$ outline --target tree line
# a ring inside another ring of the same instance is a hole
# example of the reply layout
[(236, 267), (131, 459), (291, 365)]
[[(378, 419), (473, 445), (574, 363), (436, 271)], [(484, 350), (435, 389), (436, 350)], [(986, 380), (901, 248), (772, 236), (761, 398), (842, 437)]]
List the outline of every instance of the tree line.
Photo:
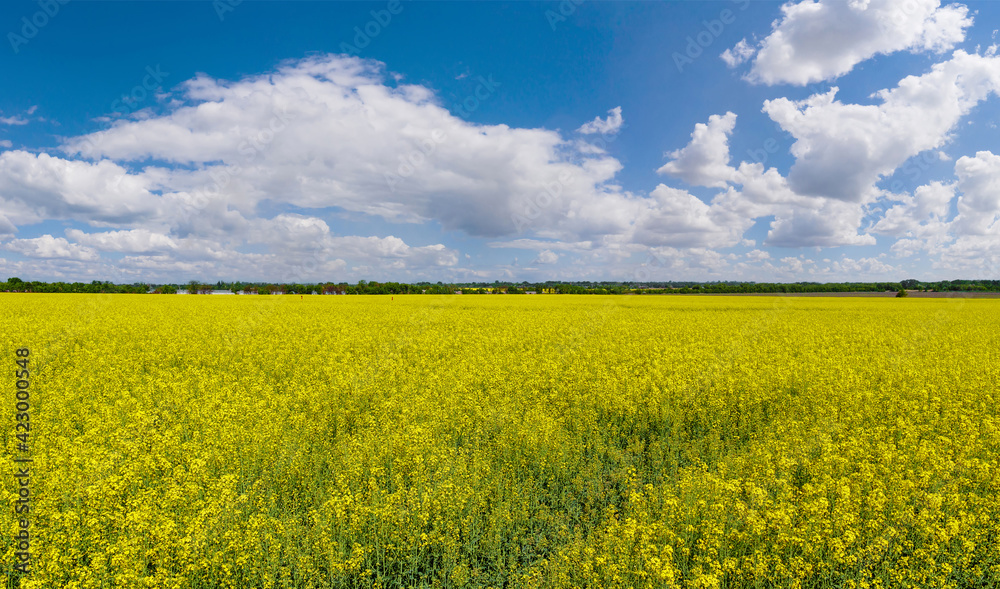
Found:
[(723, 282), (563, 282), (551, 281), (531, 283), (527, 282), (415, 283), (359, 281), (355, 284), (344, 282), (301, 283), (237, 282), (218, 281), (214, 284), (192, 281), (180, 284), (154, 284), (144, 283), (120, 284), (95, 280), (89, 283), (25, 281), (13, 276), (0, 284), (1, 292), (66, 293), (175, 294), (179, 293), (206, 294), (219, 291), (248, 294), (389, 294), (527, 294), (755, 294), (877, 292), (908, 290), (943, 292), (1000, 292), (1000, 280), (960, 280), (927, 282), (911, 279), (894, 282), (855, 282), (833, 283), (799, 282), (791, 283)]

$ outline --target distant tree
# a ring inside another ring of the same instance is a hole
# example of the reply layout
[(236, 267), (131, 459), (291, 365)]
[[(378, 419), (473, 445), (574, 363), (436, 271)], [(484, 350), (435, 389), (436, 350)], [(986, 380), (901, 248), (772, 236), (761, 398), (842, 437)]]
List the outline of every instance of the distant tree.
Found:
[(898, 298), (904, 298), (908, 296), (908, 293), (906, 289), (902, 288), (898, 290), (895, 296)]

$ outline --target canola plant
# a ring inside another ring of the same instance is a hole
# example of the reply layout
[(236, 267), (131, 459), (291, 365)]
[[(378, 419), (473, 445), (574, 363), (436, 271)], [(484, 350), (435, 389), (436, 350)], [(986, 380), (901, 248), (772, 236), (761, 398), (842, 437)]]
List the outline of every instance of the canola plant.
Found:
[[(0, 468), (5, 586), (29, 589), (371, 587), (959, 588), (1000, 586), (1000, 392), (1000, 300), (741, 297), (459, 296), (333, 297), (0, 294), (0, 351), (4, 450)], [(17, 456), (30, 456), (30, 573), (16, 568), (21, 518)], [(19, 349), (30, 349), (30, 435), (19, 438), (16, 376)]]

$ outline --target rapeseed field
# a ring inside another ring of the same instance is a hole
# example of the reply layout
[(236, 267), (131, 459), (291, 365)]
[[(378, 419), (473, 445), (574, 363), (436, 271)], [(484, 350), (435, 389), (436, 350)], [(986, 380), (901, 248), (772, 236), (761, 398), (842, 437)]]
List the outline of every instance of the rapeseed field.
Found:
[[(635, 296), (417, 296), (371, 297), (80, 295), (0, 294), (0, 350), (4, 443), (0, 487), (4, 493), (2, 563), (6, 584), (29, 589), (407, 587), (964, 588), (1000, 586), (1000, 300)], [(31, 573), (14, 572), (17, 528), (15, 349), (30, 348)]]

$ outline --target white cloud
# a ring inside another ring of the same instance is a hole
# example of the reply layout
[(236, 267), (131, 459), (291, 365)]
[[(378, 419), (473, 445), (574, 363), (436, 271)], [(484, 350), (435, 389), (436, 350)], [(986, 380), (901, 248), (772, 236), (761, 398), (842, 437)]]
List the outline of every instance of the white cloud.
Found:
[(510, 248), (536, 250), (543, 250), (541, 249), (575, 252), (582, 252), (591, 250), (600, 244), (591, 241), (573, 242), (548, 241), (532, 239), (517, 239), (503, 242), (491, 242), (487, 243), (487, 247), (498, 248)]
[(261, 243), (269, 245), (271, 253), (286, 256), (290, 259), (302, 258), (311, 260), (311, 264), (334, 257), (344, 257), (358, 263), (380, 264), (390, 268), (399, 269), (409, 266), (452, 266), (458, 263), (458, 252), (440, 244), (424, 246), (410, 246), (401, 239), (390, 235), (386, 237), (366, 236), (338, 236), (332, 235), (326, 222), (319, 218), (290, 214), (282, 214), (270, 219), (255, 219), (250, 224), (246, 241), (250, 243)]
[[(862, 206), (821, 197), (798, 194), (775, 168), (765, 169), (762, 164), (743, 162), (735, 169), (730, 164), (728, 137), (735, 127), (736, 114), (710, 116), (708, 124), (697, 124), (689, 145), (670, 154), (675, 159), (659, 170), (683, 178), (690, 183), (713, 187), (729, 187), (728, 191), (715, 195), (709, 207), (694, 197), (672, 200), (673, 211), (665, 206), (659, 216), (650, 214), (648, 224), (659, 222), (679, 240), (692, 240), (687, 245), (706, 245), (713, 242), (722, 247), (738, 244), (743, 233), (759, 217), (774, 216), (765, 245), (787, 247), (865, 245), (874, 244), (874, 237), (859, 234), (859, 226), (864, 213)], [(678, 201), (689, 205), (686, 215), (679, 216), (676, 209)], [(687, 228), (687, 232), (677, 230), (681, 226)], [(701, 241), (695, 238), (694, 234), (702, 235)]]
[(957, 202), (958, 215), (953, 222), (954, 230), (957, 234), (965, 236), (989, 236), (995, 239), (994, 243), (995, 249), (1000, 250), (1000, 157), (988, 151), (977, 152), (976, 157), (962, 157), (955, 163), (955, 170), (959, 180), (957, 186), (958, 190), (962, 193)]
[(98, 253), (93, 249), (68, 242), (65, 238), (55, 238), (50, 235), (44, 235), (36, 238), (26, 239), (16, 239), (3, 244), (4, 248), (30, 258), (54, 258), (87, 261), (92, 261), (98, 259)]
[(932, 225), (943, 226), (949, 214), (949, 205), (955, 196), (955, 185), (950, 185), (939, 182), (934, 182), (916, 189), (913, 196), (905, 195), (895, 196), (901, 204), (892, 206), (874, 226), (871, 231), (891, 235), (900, 236), (913, 231), (922, 225)]
[(216, 207), (202, 206), (192, 223), (208, 223), (208, 217), (232, 209), (250, 211), (265, 198), (304, 208), (336, 207), (397, 222), (438, 221), (447, 229), (490, 238), (522, 231), (518, 218), (547, 186), (559, 186), (559, 202), (547, 204), (529, 225), (540, 228), (562, 224), (567, 232), (610, 231), (622, 223), (607, 211), (618, 190), (607, 184), (622, 167), (618, 161), (605, 155), (574, 152), (574, 144), (553, 131), (470, 124), (441, 107), (432, 91), (420, 86), (386, 86), (381, 63), (338, 56), (320, 56), (285, 64), (273, 73), (227, 83), (201, 76), (182, 85), (188, 103), (162, 116), (139, 121), (120, 121), (98, 137), (86, 136), (67, 140), (64, 147), (71, 154), (137, 162), (153, 158), (190, 166), (191, 170), (175, 169), (161, 179), (174, 196), (164, 195), (186, 210), (193, 200), (210, 200)]
[(6, 237), (13, 236), (17, 232), (17, 228), (10, 220), (6, 215), (0, 213), (0, 237)]
[(178, 242), (166, 235), (155, 233), (145, 229), (139, 229), (92, 233), (87, 233), (74, 229), (66, 230), (67, 237), (76, 243), (104, 252), (150, 253), (174, 250), (178, 248)]
[[(386, 83), (379, 62), (325, 55), (284, 64), (273, 73), (230, 82), (201, 76), (182, 85), (183, 100), (168, 102), (167, 113), (118, 122), (103, 134), (66, 139), (63, 148), (73, 160), (18, 150), (0, 152), (0, 234), (11, 237), (19, 226), (59, 218), (90, 224), (89, 230), (67, 229), (66, 237), (8, 241), (6, 249), (92, 269), (104, 264), (100, 252), (126, 253), (116, 267), (144, 279), (188, 277), (323, 281), (332, 277), (378, 278), (390, 271), (401, 277), (486, 277), (486, 271), (463, 267), (469, 257), (440, 243), (411, 244), (384, 231), (378, 236), (336, 235), (317, 210), (332, 208), (345, 217), (396, 223), (429, 223), (476, 237), (497, 237), (486, 246), (533, 250), (535, 270), (506, 265), (494, 277), (529, 270), (574, 276), (614, 272), (630, 280), (627, 259), (649, 253), (676, 257), (649, 266), (674, 278), (766, 271), (781, 277), (792, 271), (822, 274), (883, 271), (890, 266), (864, 258), (821, 269), (800, 258), (775, 262), (762, 250), (728, 255), (717, 250), (735, 246), (757, 247), (743, 235), (759, 219), (772, 217), (763, 246), (822, 247), (875, 244), (868, 231), (899, 238), (896, 255), (915, 252), (918, 243), (936, 243), (948, 248), (942, 263), (963, 264), (996, 241), (997, 161), (988, 151), (956, 162), (957, 181), (930, 183), (909, 195), (888, 195), (875, 184), (915, 154), (941, 154), (959, 120), (1000, 86), (1000, 59), (956, 51), (953, 58), (876, 95), (877, 105), (841, 104), (835, 90), (797, 102), (781, 98), (766, 102), (763, 111), (793, 135), (795, 161), (787, 178), (775, 168), (747, 162), (731, 163), (730, 140), (738, 116), (720, 113), (695, 126), (688, 144), (671, 152), (659, 172), (714, 191), (696, 194), (661, 184), (647, 194), (627, 192), (615, 183), (622, 163), (579, 137), (567, 139), (556, 131), (470, 123), (450, 114), (427, 87)], [(617, 131), (622, 125), (620, 106), (580, 128), (581, 133)], [(879, 198), (893, 201), (882, 219), (871, 219)], [(946, 220), (953, 203), (958, 203), (958, 219)]]
[(962, 117), (981, 101), (1000, 90), (1000, 58), (971, 55), (959, 50), (950, 60), (934, 65), (932, 71), (923, 75), (904, 78), (896, 88), (875, 93), (882, 104), (874, 105), (843, 104), (835, 99), (837, 88), (798, 102), (783, 98), (766, 101), (762, 110), (796, 139), (791, 149), (796, 160), (788, 175), (789, 185), (799, 194), (828, 197), (851, 202), (869, 201), (875, 196), (874, 183), (897, 168), (909, 158), (929, 149), (937, 149), (947, 142), (950, 133)]
[(331, 251), (344, 252), (345, 256), (354, 259), (366, 259), (383, 262), (383, 267), (401, 269), (412, 266), (416, 267), (427, 266), (453, 266), (458, 263), (458, 253), (441, 244), (415, 247), (407, 244), (401, 239), (390, 235), (383, 238), (371, 236), (366, 237), (356, 236), (330, 237)]
[(13, 144), (10, 140), (0, 140), (0, 147), (5, 148), (11, 148)]
[(814, 208), (799, 207), (787, 216), (778, 216), (772, 224), (767, 236), (766, 245), (780, 247), (830, 247), (848, 245), (875, 245), (876, 241), (872, 235), (858, 234), (864, 212), (861, 206), (830, 199), (824, 199), (817, 202)]
[(856, 259), (846, 257), (842, 259), (833, 261), (830, 266), (830, 271), (841, 276), (851, 277), (886, 276), (891, 274), (895, 271), (894, 267), (872, 257)]
[(328, 224), (323, 219), (294, 214), (280, 214), (270, 219), (255, 219), (250, 222), (246, 239), (250, 243), (264, 243), (293, 250), (313, 250), (322, 249), (329, 245), (328, 241), (331, 237)]
[(728, 137), (735, 127), (737, 115), (729, 111), (724, 115), (712, 115), (707, 124), (698, 123), (691, 135), (691, 142), (685, 147), (667, 154), (672, 160), (658, 169), (658, 173), (670, 175), (679, 178), (692, 185), (724, 188), (732, 176), (732, 170), (729, 166), (729, 152)]
[[(280, 268), (280, 259), (293, 260), (303, 272), (374, 268), (410, 270), (456, 268), (460, 253), (439, 244), (412, 246), (393, 236), (333, 236), (324, 220), (290, 213), (260, 219), (257, 207), (264, 201), (305, 210), (330, 207), (396, 222), (435, 222), (477, 236), (531, 236), (552, 253), (565, 244), (601, 243), (602, 256), (630, 255), (619, 246), (639, 231), (651, 243), (675, 242), (677, 234), (691, 235), (695, 244), (711, 244), (711, 236), (697, 236), (704, 222), (691, 195), (680, 200), (630, 194), (611, 182), (622, 164), (598, 150), (586, 150), (554, 131), (471, 124), (451, 115), (428, 89), (418, 86), (391, 87), (383, 82), (381, 63), (350, 58), (322, 56), (284, 64), (275, 73), (229, 82), (200, 76), (182, 85), (184, 100), (167, 101), (167, 114), (117, 122), (104, 133), (65, 139), (64, 151), (96, 161), (73, 160), (18, 151), (0, 153), (0, 215), (0, 229), (12, 233), (21, 225), (48, 219), (71, 219), (98, 227), (116, 227), (121, 231), (67, 231), (72, 247), (129, 254), (118, 265), (138, 274), (199, 273), (205, 277), (228, 267), (247, 276)], [(612, 109), (601, 130), (612, 131), (621, 126), (620, 108)], [(710, 223), (733, 221), (722, 211), (713, 211)], [(265, 246), (263, 254), (242, 252), (244, 245)], [(714, 234), (731, 238), (732, 229), (713, 227)]]
[(621, 279), (642, 282), (657, 280), (667, 280), (679, 275), (687, 277), (700, 277), (695, 279), (717, 278), (730, 270), (731, 266), (724, 256), (713, 249), (705, 248), (677, 248), (668, 246), (652, 247), (647, 250), (647, 261), (638, 268), (630, 275), (621, 275)]
[(576, 132), (583, 134), (594, 134), (599, 133), (607, 135), (617, 133), (623, 124), (622, 110), (620, 106), (609, 110), (609, 116), (604, 119), (597, 117), (593, 120), (581, 126)]
[[(965, 6), (957, 4), (942, 6), (939, 0), (804, 0), (800, 2), (790, 2), (782, 6), (782, 18), (775, 22), (771, 33), (759, 44), (756, 57), (748, 77), (752, 81), (771, 85), (782, 83), (802, 85), (836, 78), (850, 72), (856, 65), (877, 55), (885, 55), (900, 51), (928, 51), (940, 53), (951, 49), (965, 39), (965, 30), (973, 24)], [(751, 51), (743, 41), (729, 53), (728, 61), (734, 65), (749, 58)]]
[[(879, 105), (844, 104), (835, 100), (837, 89), (797, 102), (782, 98), (765, 102), (763, 111), (797, 139), (790, 150), (796, 159), (786, 179), (775, 169), (745, 162), (734, 168), (729, 163), (728, 137), (735, 121), (717, 115), (706, 125), (698, 125), (688, 146), (671, 154), (676, 159), (660, 170), (694, 183), (716, 187), (729, 186), (729, 190), (714, 197), (712, 207), (751, 219), (774, 216), (765, 245), (787, 247), (823, 247), (876, 244), (874, 238), (860, 230), (869, 204), (884, 196), (875, 184), (916, 154), (944, 146), (957, 124), (975, 105), (1000, 89), (1000, 59), (956, 51), (950, 60), (935, 65), (928, 74), (904, 78), (895, 89), (878, 92)], [(927, 238), (941, 231), (950, 198), (947, 186), (933, 185), (918, 190), (913, 200), (906, 196), (873, 226), (872, 231), (891, 235)]]
[(687, 247), (729, 247), (739, 244), (742, 234), (752, 225), (752, 220), (723, 206), (706, 204), (686, 191), (668, 187), (662, 184), (652, 191), (647, 210), (636, 224), (632, 239), (638, 243), (654, 246)]
[(783, 269), (789, 272), (797, 274), (801, 273), (803, 270), (803, 262), (799, 258), (793, 257), (785, 257), (780, 260), (783, 266)]
[(556, 253), (550, 250), (542, 250), (538, 255), (538, 257), (532, 262), (539, 264), (552, 264), (556, 263), (559, 259), (559, 254)]
[(890, 248), (890, 251), (895, 255), (902, 258), (909, 257), (914, 255), (923, 249), (925, 242), (919, 240), (906, 238), (900, 238), (895, 241)]
[(127, 170), (107, 159), (94, 163), (56, 158), (43, 153), (37, 155), (19, 150), (0, 152), (0, 212), (16, 224), (32, 223), (47, 219), (71, 219), (84, 222), (113, 223), (134, 222), (154, 215), (160, 202), (150, 191), (150, 182), (145, 177), (129, 174)]
[[(36, 104), (25, 110), (23, 115), (16, 115), (8, 117), (4, 117), (0, 116), (0, 124), (11, 126), (21, 126), (26, 125), (32, 121), (28, 118), (35, 113), (38, 107)], [(35, 120), (43, 121), (43, 118), (38, 118)]]
[[(917, 188), (912, 195), (895, 195), (893, 199), (900, 203), (891, 207), (875, 225), (873, 231), (899, 237), (890, 249), (898, 257), (908, 257), (922, 251), (935, 254), (935, 267), (963, 273), (972, 277), (995, 278), (1000, 275), (1000, 211), (1000, 157), (988, 151), (981, 151), (974, 157), (964, 156), (955, 163), (956, 183), (950, 184), (935, 182)], [(948, 220), (953, 204), (958, 213), (954, 219)]]
[(745, 62), (749, 59), (756, 53), (756, 49), (743, 38), (737, 45), (730, 49), (725, 50), (720, 56), (723, 61), (731, 68), (735, 67)]
[[(658, 170), (697, 185), (729, 189), (713, 198), (710, 211), (718, 219), (726, 213), (736, 218), (751, 219), (774, 216), (765, 245), (789, 247), (827, 247), (849, 245), (874, 245), (874, 237), (863, 232), (861, 225), (868, 212), (867, 205), (884, 196), (875, 184), (913, 156), (945, 145), (960, 119), (981, 101), (1000, 88), (1000, 59), (956, 52), (950, 60), (936, 65), (926, 75), (905, 77), (895, 89), (878, 92), (879, 105), (842, 104), (834, 99), (838, 89), (797, 102), (782, 98), (765, 102), (764, 111), (796, 138), (791, 151), (796, 158), (788, 178), (762, 164), (743, 162), (736, 167), (731, 166), (728, 139), (735, 126), (736, 114), (713, 115), (707, 124), (697, 124), (689, 145), (668, 154), (674, 159)], [(914, 235), (923, 236), (934, 232), (934, 223), (941, 223), (949, 198), (946, 188), (926, 187), (917, 192), (915, 204), (907, 202), (892, 208), (871, 230), (901, 236), (912, 229), (913, 215), (923, 218), (933, 208), (938, 217)], [(684, 226), (699, 227), (706, 237), (713, 234), (704, 224), (708, 213), (697, 214), (694, 204)], [(739, 230), (740, 223), (715, 223)], [(937, 159), (946, 159), (938, 149)]]

